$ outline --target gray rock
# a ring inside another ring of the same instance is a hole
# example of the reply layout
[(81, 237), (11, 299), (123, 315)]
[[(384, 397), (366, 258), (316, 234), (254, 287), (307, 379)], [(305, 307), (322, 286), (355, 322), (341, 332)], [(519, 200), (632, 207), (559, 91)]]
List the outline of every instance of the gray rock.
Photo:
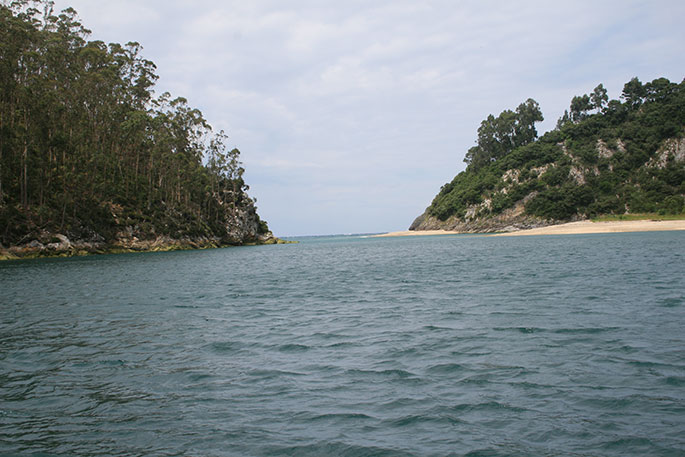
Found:
[(47, 249), (55, 251), (68, 251), (72, 246), (70, 241), (65, 235), (57, 234), (53, 236), (58, 239), (59, 243), (54, 242), (46, 245)]
[(30, 248), (36, 248), (41, 250), (46, 248), (45, 247), (43, 244), (36, 240), (32, 240), (27, 246)]
[(65, 243), (70, 245), (71, 244), (69, 239), (64, 235), (60, 234), (57, 234), (54, 236), (60, 240), (60, 243)]

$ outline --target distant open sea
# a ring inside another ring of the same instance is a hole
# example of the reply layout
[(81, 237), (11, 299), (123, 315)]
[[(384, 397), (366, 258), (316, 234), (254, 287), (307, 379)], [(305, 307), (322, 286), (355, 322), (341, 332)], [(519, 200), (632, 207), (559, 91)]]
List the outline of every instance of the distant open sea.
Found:
[(4, 262), (0, 263), (0, 456), (685, 456), (685, 231), (588, 235), (514, 237), (448, 236), (373, 238), (354, 236), (300, 238), (300, 244)]

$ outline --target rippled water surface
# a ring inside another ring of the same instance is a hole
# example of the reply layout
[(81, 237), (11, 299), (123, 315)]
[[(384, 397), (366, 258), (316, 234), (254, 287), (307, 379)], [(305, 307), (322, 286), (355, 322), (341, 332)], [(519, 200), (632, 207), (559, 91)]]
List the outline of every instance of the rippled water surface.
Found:
[(0, 263), (0, 455), (341, 456), (685, 455), (685, 232), (650, 233), (503, 238), (455, 236), (382, 239), (355, 237), (305, 238), (300, 244), (184, 252), (118, 255)]

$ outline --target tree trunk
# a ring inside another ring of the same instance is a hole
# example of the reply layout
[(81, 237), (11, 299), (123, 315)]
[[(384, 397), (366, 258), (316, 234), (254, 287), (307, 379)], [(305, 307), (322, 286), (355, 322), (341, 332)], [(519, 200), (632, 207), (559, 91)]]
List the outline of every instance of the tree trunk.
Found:
[(24, 210), (28, 209), (27, 172), (27, 167), (28, 145), (28, 141), (25, 139), (23, 152), (22, 157), (22, 168), (21, 191), (21, 203)]
[[(3, 155), (3, 146), (2, 137), (0, 134), (0, 207), (2, 207), (4, 200), (2, 181), (3, 169), (2, 163)], [(0, 118), (0, 132), (2, 129), (2, 123)]]

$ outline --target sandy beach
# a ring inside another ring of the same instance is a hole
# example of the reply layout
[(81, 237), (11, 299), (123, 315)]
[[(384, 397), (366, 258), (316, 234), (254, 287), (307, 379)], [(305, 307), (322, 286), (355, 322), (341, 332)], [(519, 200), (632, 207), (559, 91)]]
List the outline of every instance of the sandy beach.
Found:
[[(661, 221), (649, 220), (627, 221), (593, 222), (588, 220), (568, 223), (532, 229), (505, 233), (489, 234), (489, 236), (513, 236), (546, 235), (582, 234), (603, 233), (638, 232), (645, 231), (662, 231), (685, 230), (685, 220), (675, 220)], [(393, 232), (374, 236), (381, 237), (414, 236), (459, 234), (463, 232), (439, 230), (427, 230), (425, 231), (401, 231)]]
[(603, 222), (581, 221), (545, 227), (506, 233), (494, 234), (491, 236), (516, 236), (539, 235), (591, 234), (596, 233), (609, 233), (632, 232), (685, 230), (685, 220), (670, 220), (666, 221), (644, 220), (636, 221), (613, 221)]

